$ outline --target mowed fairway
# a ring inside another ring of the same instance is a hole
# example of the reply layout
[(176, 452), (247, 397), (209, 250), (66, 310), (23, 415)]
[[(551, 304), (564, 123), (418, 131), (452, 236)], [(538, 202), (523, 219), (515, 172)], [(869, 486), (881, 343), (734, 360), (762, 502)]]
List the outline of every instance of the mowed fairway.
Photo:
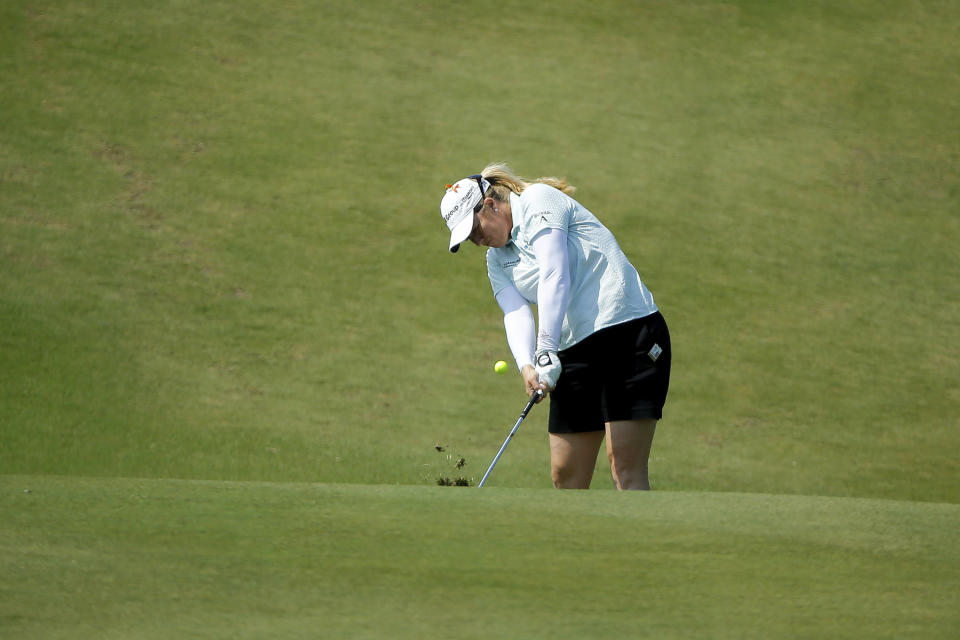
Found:
[(954, 638), (960, 623), (958, 588), (960, 506), (872, 500), (712, 493), (589, 494), (507, 489), (456, 489), (370, 486), (5, 477), (0, 482), (0, 545), (0, 615), (5, 637), (16, 638), (540, 638)]
[[(466, 5), (448, 2), (9, 0), (0, 3), (0, 638), (529, 638), (954, 638), (960, 636), (960, 261), (959, 4), (954, 1), (569, 1)], [(438, 205), (445, 184), (503, 159), (524, 176), (563, 175), (578, 187), (577, 198), (607, 223), (655, 296), (671, 327), (675, 359), (670, 395), (651, 458), (652, 495), (615, 495), (601, 455), (592, 492), (563, 495), (550, 487), (545, 404), (533, 410), (484, 489), (436, 487), (438, 477), (462, 475), (475, 485), (525, 403), (517, 374), (494, 376), (492, 363), (511, 358), (476, 246), (449, 256)]]

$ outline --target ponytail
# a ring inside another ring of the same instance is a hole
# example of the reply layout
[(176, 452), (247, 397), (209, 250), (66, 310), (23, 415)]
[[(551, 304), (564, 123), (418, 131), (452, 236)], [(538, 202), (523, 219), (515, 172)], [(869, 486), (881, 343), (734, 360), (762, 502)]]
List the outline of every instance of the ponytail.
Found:
[[(484, 168), (481, 174), (484, 179), (491, 183), (491, 187), (487, 194), (499, 201), (507, 201), (510, 192), (520, 195), (532, 183), (525, 179), (516, 175), (506, 163), (493, 163)], [(575, 191), (575, 187), (571, 185), (563, 178), (551, 177), (539, 177), (533, 183), (542, 183), (557, 189), (568, 195)]]

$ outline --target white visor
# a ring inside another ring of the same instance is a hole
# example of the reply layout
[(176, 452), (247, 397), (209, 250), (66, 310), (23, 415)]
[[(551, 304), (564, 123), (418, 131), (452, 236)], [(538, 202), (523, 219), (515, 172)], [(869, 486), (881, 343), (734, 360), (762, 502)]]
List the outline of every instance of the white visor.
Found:
[(442, 216), (451, 232), (449, 247), (450, 252), (456, 252), (462, 242), (468, 239), (473, 229), (474, 221), (473, 209), (483, 200), (483, 194), (490, 188), (490, 183), (486, 180), (476, 177), (469, 177), (460, 180), (456, 183), (449, 186), (441, 202), (440, 208)]

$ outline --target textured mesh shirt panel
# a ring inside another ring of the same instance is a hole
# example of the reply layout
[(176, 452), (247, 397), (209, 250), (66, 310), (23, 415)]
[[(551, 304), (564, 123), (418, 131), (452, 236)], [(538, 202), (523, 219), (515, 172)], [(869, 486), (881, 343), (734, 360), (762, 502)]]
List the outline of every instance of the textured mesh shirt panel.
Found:
[(550, 227), (566, 231), (570, 280), (570, 294), (562, 329), (560, 350), (569, 348), (598, 330), (655, 313), (658, 309), (651, 294), (609, 230), (589, 211), (578, 202), (560, 191), (545, 184), (530, 185), (521, 195), (510, 194), (514, 226), (511, 232), (511, 241), (503, 248), (490, 248), (486, 255), (488, 274), (494, 294), (512, 284), (528, 302), (536, 304), (539, 279), (539, 269), (530, 244), (537, 234)]

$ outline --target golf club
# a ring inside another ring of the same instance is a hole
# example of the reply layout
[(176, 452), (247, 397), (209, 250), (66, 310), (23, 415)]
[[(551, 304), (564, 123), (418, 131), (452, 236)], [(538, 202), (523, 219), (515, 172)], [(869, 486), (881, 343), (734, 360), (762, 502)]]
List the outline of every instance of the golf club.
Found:
[(487, 479), (503, 453), (511, 439), (517, 431), (520, 425), (538, 399), (542, 398), (543, 394), (543, 390), (539, 390), (533, 394), (525, 407), (516, 423), (510, 432), (483, 476), (478, 485), (478, 488), (483, 487)]

